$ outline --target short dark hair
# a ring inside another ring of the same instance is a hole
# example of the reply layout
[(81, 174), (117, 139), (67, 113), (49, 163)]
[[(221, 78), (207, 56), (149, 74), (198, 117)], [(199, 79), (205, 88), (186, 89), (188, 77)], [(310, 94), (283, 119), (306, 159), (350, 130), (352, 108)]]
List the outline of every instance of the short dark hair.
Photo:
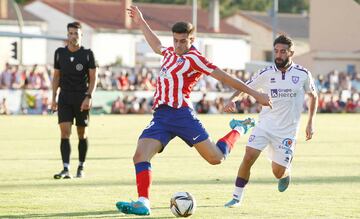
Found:
[(285, 35), (281, 35), (277, 37), (274, 42), (273, 44), (274, 48), (276, 44), (283, 44), (288, 45), (289, 49), (291, 49), (294, 45), (292, 40), (289, 36)]
[(179, 22), (175, 23), (172, 27), (172, 32), (175, 33), (187, 33), (188, 35), (192, 35), (194, 33), (195, 29), (195, 28), (191, 23), (187, 22)]
[(81, 29), (82, 27), (80, 23), (81, 22), (76, 21), (74, 22), (68, 23), (67, 28), (67, 29), (72, 28)]

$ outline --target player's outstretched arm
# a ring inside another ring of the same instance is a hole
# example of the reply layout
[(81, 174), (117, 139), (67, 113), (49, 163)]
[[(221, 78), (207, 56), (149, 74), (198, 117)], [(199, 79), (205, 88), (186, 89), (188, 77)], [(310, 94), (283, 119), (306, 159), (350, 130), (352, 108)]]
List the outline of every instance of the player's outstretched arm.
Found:
[(272, 107), (272, 103), (268, 95), (264, 93), (259, 92), (253, 89), (248, 86), (243, 82), (229, 75), (225, 72), (222, 70), (218, 68), (217, 68), (212, 72), (211, 76), (229, 86), (233, 87), (233, 88), (238, 90), (238, 91), (246, 93), (252, 96), (262, 105)]
[(158, 37), (152, 30), (147, 23), (143, 17), (142, 13), (141, 12), (137, 6), (129, 6), (131, 7), (127, 9), (128, 13), (128, 14), (132, 19), (133, 22), (140, 27), (146, 40), (155, 53), (162, 55), (161, 54), (161, 50), (162, 46), (161, 42)]
[(308, 120), (306, 128), (306, 140), (311, 140), (314, 133), (314, 119), (317, 111), (318, 101), (318, 97), (316, 91), (309, 93), (309, 107)]

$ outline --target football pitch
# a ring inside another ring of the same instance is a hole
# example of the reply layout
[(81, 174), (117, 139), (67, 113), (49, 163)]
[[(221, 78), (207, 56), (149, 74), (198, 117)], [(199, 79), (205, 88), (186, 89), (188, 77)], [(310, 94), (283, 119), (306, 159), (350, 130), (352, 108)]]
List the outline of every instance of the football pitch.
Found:
[[(169, 208), (169, 200), (173, 193), (180, 191), (186, 191), (193, 194), (197, 202), (197, 209), (192, 218), (345, 218), (360, 218), (360, 114), (338, 114), (334, 115), (320, 114), (316, 117), (316, 132), (313, 140), (305, 142), (304, 130), (307, 116), (303, 114), (301, 129), (296, 148), (292, 171), (292, 183), (286, 192), (280, 194), (277, 190), (277, 180), (273, 177), (270, 164), (266, 158), (266, 153), (259, 157), (252, 170), (252, 177), (247, 188), (241, 208), (226, 209), (222, 206), (231, 198), (238, 167), (244, 153), (244, 146), (249, 135), (243, 136), (225, 162), (215, 167), (205, 162), (195, 150), (190, 148), (179, 139), (174, 139), (163, 152), (152, 159), (153, 183), (151, 192), (152, 214), (148, 218), (174, 218)], [(90, 144), (85, 171), (86, 176), (82, 179), (54, 180), (53, 175), (62, 169), (59, 143), (60, 139), (56, 116), (0, 116), (0, 218), (142, 218), (134, 215), (125, 215), (118, 212), (115, 206), (116, 201), (136, 200), (136, 192), (134, 170), (132, 159), (138, 137), (143, 128), (149, 123), (152, 115), (123, 115), (119, 116), (92, 116), (90, 124)], [(216, 140), (228, 131), (228, 121), (236, 115), (200, 115), (199, 117), (213, 139)], [(78, 161), (76, 131), (73, 127), (71, 173), (75, 174)]]

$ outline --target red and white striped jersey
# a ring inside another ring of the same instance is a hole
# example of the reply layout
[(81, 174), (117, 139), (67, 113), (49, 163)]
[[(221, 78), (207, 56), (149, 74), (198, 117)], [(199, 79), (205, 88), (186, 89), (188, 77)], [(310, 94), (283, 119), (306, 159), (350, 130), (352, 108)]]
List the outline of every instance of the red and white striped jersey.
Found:
[(156, 90), (154, 96), (154, 100), (153, 109), (156, 109), (160, 105), (165, 104), (173, 108), (188, 107), (192, 108), (192, 104), (189, 98), (193, 87), (203, 74), (209, 75), (218, 67), (214, 65), (203, 56), (200, 53), (193, 45), (188, 52), (180, 56), (175, 53), (173, 47), (163, 48), (161, 50), (163, 56), (162, 64), (156, 84)]

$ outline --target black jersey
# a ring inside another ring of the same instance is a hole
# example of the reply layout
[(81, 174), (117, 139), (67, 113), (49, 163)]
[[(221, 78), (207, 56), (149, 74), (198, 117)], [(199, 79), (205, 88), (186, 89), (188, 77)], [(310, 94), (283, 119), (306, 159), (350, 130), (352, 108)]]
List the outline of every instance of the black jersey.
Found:
[(84, 47), (80, 47), (80, 49), (72, 53), (67, 47), (62, 47), (55, 50), (54, 61), (54, 68), (60, 71), (60, 81), (59, 85), (61, 90), (65, 91), (78, 92), (86, 92), (88, 88), (89, 80), (89, 69), (96, 69), (94, 55), (91, 49), (84, 49)]

